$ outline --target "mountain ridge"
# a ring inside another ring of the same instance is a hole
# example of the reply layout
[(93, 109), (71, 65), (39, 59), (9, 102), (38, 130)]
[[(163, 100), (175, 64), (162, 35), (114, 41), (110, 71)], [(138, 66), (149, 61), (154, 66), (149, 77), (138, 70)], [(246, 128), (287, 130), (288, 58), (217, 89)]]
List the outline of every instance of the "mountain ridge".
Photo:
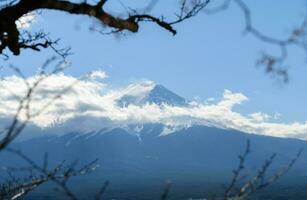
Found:
[[(129, 91), (121, 97), (121, 98), (117, 100), (119, 106), (124, 107), (132, 104), (135, 105), (143, 105), (147, 103), (152, 104), (162, 105), (163, 104), (175, 106), (184, 106), (188, 105), (188, 101), (184, 98), (176, 94), (162, 85), (160, 84), (156, 84), (152, 82), (146, 82), (138, 85), (134, 85), (130, 88), (126, 89)], [(144, 92), (142, 93), (137, 93), (133, 91), (137, 89), (138, 89)], [(141, 89), (139, 88), (144, 87)], [(132, 87), (134, 86), (135, 88)]]

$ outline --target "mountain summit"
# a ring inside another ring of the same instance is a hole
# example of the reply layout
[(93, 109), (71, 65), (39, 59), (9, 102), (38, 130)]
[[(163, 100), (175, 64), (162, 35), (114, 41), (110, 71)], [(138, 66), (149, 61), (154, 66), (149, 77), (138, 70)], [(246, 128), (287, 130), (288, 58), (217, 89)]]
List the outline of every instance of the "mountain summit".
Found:
[(184, 98), (174, 93), (168, 89), (161, 85), (153, 83), (154, 82), (143, 82), (145, 83), (136, 84), (132, 85), (126, 89), (123, 96), (117, 101), (119, 106), (124, 107), (132, 104), (135, 105), (142, 105), (147, 103), (160, 105), (165, 104), (175, 106), (182, 106), (187, 105), (187, 100)]

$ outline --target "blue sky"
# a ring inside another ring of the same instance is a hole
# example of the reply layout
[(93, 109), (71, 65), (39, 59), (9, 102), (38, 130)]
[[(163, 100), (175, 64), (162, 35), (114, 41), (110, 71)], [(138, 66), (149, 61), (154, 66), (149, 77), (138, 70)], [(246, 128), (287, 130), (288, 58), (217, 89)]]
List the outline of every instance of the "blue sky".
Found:
[[(250, 100), (236, 109), (242, 113), (249, 113), (260, 111), (271, 114), (282, 113), (281, 122), (306, 121), (307, 115), (305, 107), (307, 96), (305, 89), (307, 81), (307, 66), (306, 59), (302, 52), (293, 49), (289, 62), (290, 83), (283, 84), (269, 77), (263, 69), (255, 67), (255, 61), (263, 49), (275, 51), (275, 49), (256, 40), (252, 36), (242, 34), (244, 26), (242, 13), (236, 6), (232, 6), (229, 10), (215, 15), (209, 15), (202, 14), (190, 20), (176, 26), (179, 35), (174, 36), (152, 24), (143, 24), (139, 33), (135, 34), (129, 34), (125, 37), (118, 38), (89, 31), (89, 27), (92, 23), (87, 17), (73, 16), (56, 12), (44, 12), (33, 26), (33, 29), (43, 29), (51, 33), (52, 38), (61, 38), (61, 46), (71, 46), (74, 54), (68, 58), (72, 63), (72, 67), (66, 70), (67, 74), (78, 76), (93, 70), (101, 69), (109, 75), (107, 82), (111, 85), (120, 86), (136, 81), (145, 79), (152, 80), (163, 85), (178, 94), (191, 99), (198, 97), (205, 100), (209, 97), (219, 97), (225, 89), (242, 93)], [(256, 27), (265, 32), (281, 38), (294, 26), (299, 24), (307, 4), (302, 0), (291, 1), (285, 0), (278, 1), (270, 0), (252, 1), (247, 1), (251, 8)], [(50, 51), (44, 51), (40, 53), (34, 53), (30, 51), (24, 51), (20, 57), (11, 57), (9, 62), (21, 67), (29, 75), (33, 74), (37, 68), (44, 60), (52, 55)], [(172, 13), (176, 5), (175, 1), (161, 1), (155, 11), (157, 12), (161, 9)], [(114, 0), (114, 5), (110, 5), (110, 9), (115, 7), (122, 9), (118, 1)], [(8, 62), (1, 61), (2, 66), (8, 64)], [(4, 74), (10, 73), (4, 70)]]

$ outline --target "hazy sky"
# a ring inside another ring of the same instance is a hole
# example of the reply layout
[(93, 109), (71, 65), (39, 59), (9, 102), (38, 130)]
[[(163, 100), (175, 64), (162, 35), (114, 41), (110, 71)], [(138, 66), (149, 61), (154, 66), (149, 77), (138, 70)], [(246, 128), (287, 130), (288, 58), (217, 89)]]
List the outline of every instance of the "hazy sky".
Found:
[[(68, 15), (57, 12), (45, 12), (37, 18), (37, 22), (31, 27), (35, 29), (45, 29), (54, 38), (61, 38), (60, 45), (65, 46), (71, 46), (74, 54), (67, 59), (72, 62), (72, 67), (66, 70), (66, 74), (77, 76), (93, 70), (101, 69), (107, 73), (109, 77), (107, 81), (109, 85), (119, 86), (140, 80), (150, 80), (163, 85), (181, 96), (192, 99), (196, 97), (204, 100), (210, 97), (219, 97), (227, 89), (235, 92), (239, 92), (249, 97), (249, 101), (235, 109), (244, 114), (261, 111), (269, 114), (280, 113), (282, 122), (307, 121), (306, 99), (307, 69), (306, 59), (301, 51), (293, 49), (289, 61), (290, 83), (282, 84), (264, 73), (263, 69), (255, 67), (256, 60), (263, 49), (275, 51), (277, 50), (254, 39), (251, 35), (243, 35), (244, 24), (242, 12), (234, 5), (227, 11), (214, 15), (206, 15), (202, 13), (197, 17), (176, 26), (178, 33), (175, 37), (151, 23), (143, 24), (138, 34), (129, 34), (125, 37), (118, 38), (88, 31), (92, 22), (86, 17)], [(282, 0), (278, 1), (274, 0), (250, 0), (246, 2), (251, 6), (255, 26), (264, 32), (279, 37), (285, 36), (294, 26), (300, 24), (302, 18), (305, 14), (306, 4), (303, 0)], [(22, 68), (29, 75), (33, 74), (37, 68), (44, 60), (52, 55), (50, 51), (45, 51), (38, 53), (29, 51), (23, 51), (20, 57), (11, 57), (10, 62), (1, 61), (1, 65), (14, 64)], [(177, 5), (175, 1), (161, 1), (153, 12), (158, 12), (162, 9), (172, 15)], [(112, 6), (123, 10), (119, 0), (112, 0)], [(5, 75), (11, 72), (3, 70)], [(221, 1), (212, 1), (217, 3)]]

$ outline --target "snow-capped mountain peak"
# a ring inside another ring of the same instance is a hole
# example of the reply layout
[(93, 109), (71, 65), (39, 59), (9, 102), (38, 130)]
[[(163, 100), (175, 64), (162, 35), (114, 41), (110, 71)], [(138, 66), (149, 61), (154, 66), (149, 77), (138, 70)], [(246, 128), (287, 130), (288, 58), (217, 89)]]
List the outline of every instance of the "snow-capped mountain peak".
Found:
[(166, 104), (176, 106), (182, 106), (187, 104), (187, 102), (185, 98), (179, 96), (163, 86), (155, 83), (151, 81), (146, 81), (148, 82), (144, 82), (137, 84), (130, 85), (124, 92), (124, 95), (117, 101), (119, 106), (124, 107), (132, 104), (135, 105), (140, 105), (148, 103), (151, 104), (155, 104), (159, 105)]

